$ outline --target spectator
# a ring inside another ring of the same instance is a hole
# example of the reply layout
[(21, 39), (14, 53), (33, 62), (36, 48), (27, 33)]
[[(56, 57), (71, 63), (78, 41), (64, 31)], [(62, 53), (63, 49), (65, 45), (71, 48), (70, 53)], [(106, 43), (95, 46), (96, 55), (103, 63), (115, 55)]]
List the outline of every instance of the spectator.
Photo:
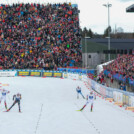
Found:
[(78, 9), (75, 7), (73, 7), (69, 4), (63, 3), (65, 4), (49, 4), (47, 5), (37, 4), (21, 4), (5, 5), (1, 5), (0, 12), (0, 52), (1, 50), (0, 57), (0, 67), (3, 69), (22, 69), (26, 68), (35, 69), (41, 69), (43, 68), (48, 70), (51, 69), (55, 69), (58, 67), (76, 66), (80, 66), (82, 61), (82, 54), (80, 46), (80, 37), (81, 39), (80, 32), (79, 24)]
[[(118, 58), (116, 59), (111, 63), (105, 66), (104, 67), (104, 74), (111, 77), (113, 79), (115, 78), (116, 79), (123, 82), (124, 83), (129, 82), (129, 85), (131, 81), (133, 87), (134, 85), (134, 55), (121, 55), (123, 56), (118, 56)], [(112, 80), (111, 81), (112, 83)]]

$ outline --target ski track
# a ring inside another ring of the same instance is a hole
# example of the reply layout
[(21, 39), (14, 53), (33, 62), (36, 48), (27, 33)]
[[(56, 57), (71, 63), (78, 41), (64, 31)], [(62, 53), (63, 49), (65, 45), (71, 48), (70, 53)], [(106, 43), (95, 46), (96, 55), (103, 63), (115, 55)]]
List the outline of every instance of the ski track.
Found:
[(78, 100), (77, 98), (76, 87), (79, 85), (82, 89), (82, 93), (86, 96), (89, 92), (89, 90), (82, 81), (71, 80), (67, 79), (50, 78), (30, 77), (0, 77), (0, 83), (5, 84), (9, 84), (9, 86), (3, 87), (11, 92), (7, 96), (7, 107), (11, 106), (13, 102), (12, 99), (13, 94), (20, 92), (22, 95), (21, 105), (22, 113), (18, 113), (18, 105), (16, 105), (12, 108), (10, 112), (5, 112), (4, 101), (0, 105), (0, 130), (1, 134), (7, 134), (11, 133), (18, 134), (90, 134), (88, 133), (95, 134), (132, 134), (133, 132), (134, 113), (114, 105), (114, 104), (99, 97), (98, 96), (94, 102), (93, 112), (90, 112), (90, 104), (86, 106), (83, 112), (75, 111), (83, 107), (86, 102), (87, 101), (80, 96)]

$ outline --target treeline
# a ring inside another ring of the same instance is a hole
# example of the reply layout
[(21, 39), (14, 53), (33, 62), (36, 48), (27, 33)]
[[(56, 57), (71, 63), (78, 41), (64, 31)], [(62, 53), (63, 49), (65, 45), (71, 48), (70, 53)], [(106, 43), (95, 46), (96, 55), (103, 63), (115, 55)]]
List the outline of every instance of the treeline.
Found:
[(105, 29), (103, 34), (98, 34), (92, 31), (90, 28), (88, 30), (85, 26), (82, 30), (81, 28), (81, 35), (83, 39), (86, 35), (87, 36), (93, 38), (104, 38), (108, 37), (108, 30), (110, 31), (110, 37), (113, 38), (118, 39), (116, 38), (121, 39), (125, 38), (130, 39), (134, 39), (134, 32), (132, 33), (128, 33), (124, 32), (123, 28), (119, 27), (115, 30), (112, 30), (112, 28), (110, 26), (109, 29), (107, 28)]

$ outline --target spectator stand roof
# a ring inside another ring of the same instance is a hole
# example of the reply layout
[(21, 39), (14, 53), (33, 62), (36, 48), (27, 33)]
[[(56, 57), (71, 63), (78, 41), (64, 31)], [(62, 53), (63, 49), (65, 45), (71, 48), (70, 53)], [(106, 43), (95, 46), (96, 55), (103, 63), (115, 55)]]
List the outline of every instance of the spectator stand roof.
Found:
[(126, 12), (134, 12), (134, 4), (132, 5), (127, 8), (126, 7)]

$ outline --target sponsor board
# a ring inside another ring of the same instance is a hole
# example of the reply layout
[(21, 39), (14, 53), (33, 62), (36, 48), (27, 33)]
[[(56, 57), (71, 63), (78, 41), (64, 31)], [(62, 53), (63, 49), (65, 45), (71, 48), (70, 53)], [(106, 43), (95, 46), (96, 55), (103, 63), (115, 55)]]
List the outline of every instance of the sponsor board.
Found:
[(41, 72), (30, 72), (30, 76), (41, 76)]
[(67, 73), (63, 73), (63, 78), (68, 78), (68, 74)]
[(106, 96), (106, 88), (105, 90), (104, 86), (100, 86), (100, 94), (103, 94), (101, 95)]
[(95, 86), (95, 92), (96, 90), (99, 94), (100, 92), (100, 86), (101, 85), (97, 84)]
[(129, 103), (129, 96), (125, 95), (123, 95), (123, 104), (128, 105)]
[(78, 76), (79, 81), (80, 80), (82, 80), (82, 75), (80, 73)]
[(113, 98), (107, 98), (104, 100), (113, 101)]
[(134, 107), (134, 96), (131, 96), (129, 100), (129, 105), (133, 107)]
[(54, 72), (53, 75), (54, 77), (58, 77), (61, 78), (62, 77), (62, 73), (56, 72)]
[(2, 86), (9, 86), (9, 84), (2, 84)]
[(73, 79), (78, 80), (78, 74), (68, 73), (68, 77), (69, 79)]
[(126, 95), (123, 95), (123, 104), (126, 104)]
[(126, 110), (134, 111), (134, 107), (127, 107)]
[(115, 102), (114, 105), (123, 106), (123, 103), (121, 102)]
[(29, 76), (30, 72), (26, 71), (18, 71), (18, 76)]
[(51, 72), (43, 72), (43, 78), (44, 76), (47, 77), (52, 77), (53, 75), (53, 73)]
[(113, 91), (113, 97), (115, 102), (119, 102), (123, 103), (123, 93), (115, 91)]
[(82, 80), (86, 82), (89, 80), (86, 75), (82, 75)]
[(8, 71), (2, 71), (4, 72), (0, 72), (0, 77), (12, 77), (16, 76), (17, 72), (18, 71), (10, 71), (12, 72)]
[(129, 96), (126, 96), (126, 103), (128, 106), (129, 102)]
[(88, 85), (91, 86), (91, 81), (92, 80), (88, 79)]

